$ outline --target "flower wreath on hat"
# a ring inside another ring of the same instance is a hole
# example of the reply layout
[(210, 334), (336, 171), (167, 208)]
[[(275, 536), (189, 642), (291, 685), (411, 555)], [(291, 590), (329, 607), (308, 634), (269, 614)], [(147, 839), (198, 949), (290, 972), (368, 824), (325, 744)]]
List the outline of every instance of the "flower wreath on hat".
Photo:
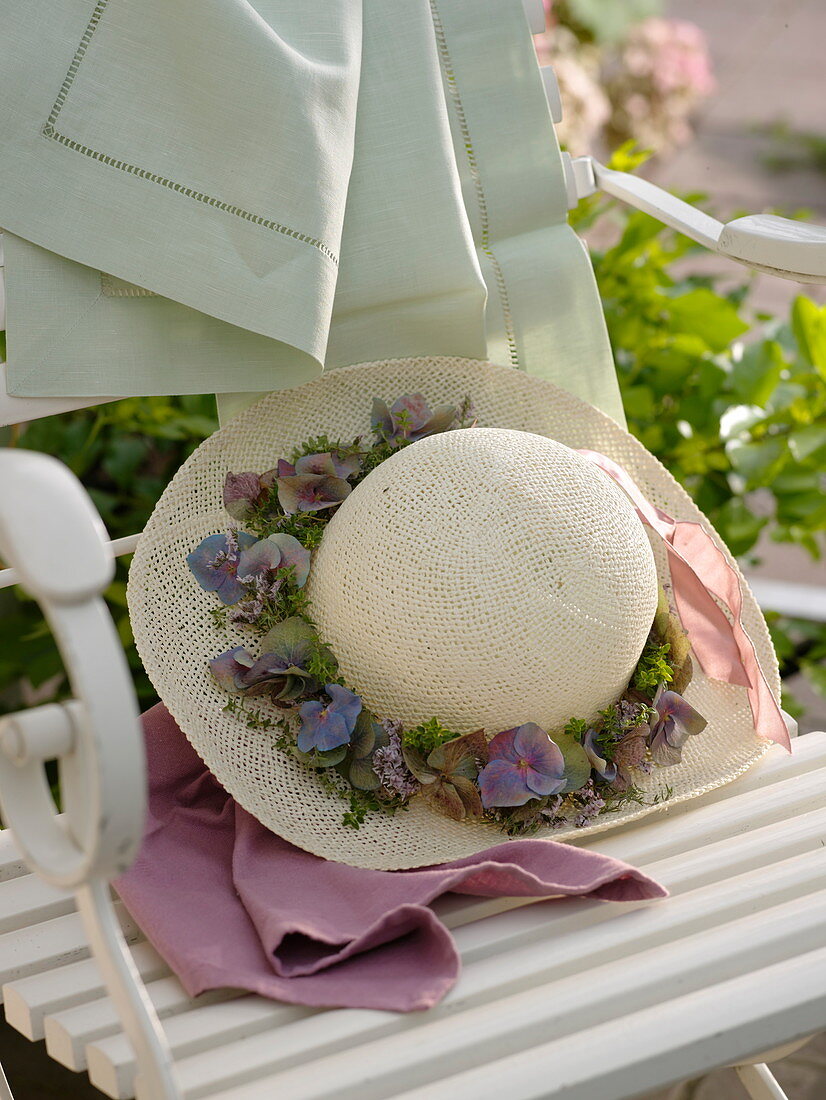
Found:
[[(644, 798), (635, 781), (643, 774), (679, 763), (686, 740), (701, 733), (707, 722), (681, 695), (693, 676), (685, 619), (692, 618), (694, 651), (703, 639), (702, 619), (725, 637), (730, 666), (745, 669), (753, 712), (780, 711), (733, 626), (722, 627), (713, 617), (722, 614), (703, 583), (698, 584), (689, 559), (711, 554), (706, 545), (675, 548), (669, 518), (647, 503), (622, 469), (601, 455), (583, 451), (626, 490), (641, 519), (665, 538), (678, 592), (661, 590), (650, 632), (625, 691), (593, 721), (573, 713), (560, 729), (546, 730), (529, 720), (513, 728), (456, 734), (437, 715), (408, 729), (391, 714), (374, 714), (343, 677), (334, 653), (317, 631), (305, 586), (328, 520), (371, 471), (400, 450), (442, 431), (474, 431), (471, 400), (431, 410), (422, 394), (401, 396), (392, 406), (374, 398), (371, 439), (360, 436), (348, 444), (324, 436), (297, 443), (293, 453), (267, 472), (226, 472), (223, 503), (235, 525), (207, 537), (186, 558), (199, 585), (219, 598), (212, 612), (218, 628), (230, 626), (250, 632), (250, 643), (225, 650), (209, 662), (213, 678), (228, 695), (225, 709), (313, 771), (326, 790), (347, 800), (342, 824), (358, 829), (368, 813), (404, 810), (414, 798), (453, 820), (483, 820), (512, 836), (529, 835), (542, 827), (587, 826), (599, 815)], [(708, 652), (719, 652), (718, 637), (704, 643)]]

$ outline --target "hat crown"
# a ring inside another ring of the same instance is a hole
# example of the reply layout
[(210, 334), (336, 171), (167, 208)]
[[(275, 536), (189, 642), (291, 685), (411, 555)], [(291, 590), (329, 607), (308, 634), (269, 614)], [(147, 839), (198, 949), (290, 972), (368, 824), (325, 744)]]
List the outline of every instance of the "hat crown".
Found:
[(413, 726), (434, 716), (459, 734), (483, 727), (489, 735), (531, 720), (550, 732), (574, 717), (591, 719), (624, 691), (648, 634), (657, 605), (657, 573), (648, 537), (627, 497), (587, 459), (562, 444), (532, 433), (498, 428), (475, 428), (442, 433), (405, 447), (372, 471), (336, 512), (316, 553), (307, 589), (321, 637), (332, 647), (346, 681), (377, 715)]

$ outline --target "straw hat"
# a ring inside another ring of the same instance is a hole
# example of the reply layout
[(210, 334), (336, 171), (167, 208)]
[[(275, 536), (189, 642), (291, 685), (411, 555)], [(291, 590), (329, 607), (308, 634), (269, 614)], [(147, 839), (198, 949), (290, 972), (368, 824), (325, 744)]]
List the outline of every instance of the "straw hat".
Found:
[[(240, 805), (286, 840), (324, 857), (366, 867), (396, 869), (439, 863), (476, 853), (505, 839), (494, 826), (478, 821), (455, 821), (435, 813), (416, 797), (405, 813), (369, 815), (358, 830), (342, 828), (342, 805), (299, 760), (276, 748), (271, 734), (250, 729), (225, 709), (228, 697), (211, 677), (208, 662), (229, 645), (250, 645), (250, 636), (237, 626), (218, 633), (210, 613), (215, 601), (200, 588), (185, 560), (202, 539), (228, 527), (221, 492), (228, 471), (268, 470), (306, 439), (323, 435), (347, 441), (370, 432), (371, 401), (420, 392), (432, 406), (472, 399), (478, 428), (432, 436), (399, 451), (372, 471), (335, 512), (315, 553), (306, 589), (319, 635), (332, 647), (346, 681), (378, 717), (413, 725), (436, 715), (460, 735), (484, 726), (489, 735), (531, 721), (550, 731), (574, 714), (590, 720), (622, 693), (640, 655), (656, 608), (658, 583), (670, 584), (669, 558), (662, 540), (644, 527), (627, 495), (579, 449), (599, 453), (620, 466), (651, 505), (677, 520), (709, 525), (685, 492), (643, 446), (606, 416), (547, 382), (487, 363), (456, 358), (391, 360), (339, 369), (297, 389), (270, 394), (205, 441), (180, 469), (160, 500), (143, 534), (130, 571), (128, 599), (138, 651), (158, 693), (205, 763)], [(770, 745), (755, 729), (754, 704), (744, 686), (705, 675), (697, 660), (684, 698), (709, 722), (701, 736), (688, 738), (680, 763), (639, 777), (646, 803), (630, 804), (587, 825), (541, 830), (537, 835), (570, 840), (654, 813), (667, 786), (670, 805), (700, 795), (733, 779), (757, 761)], [(733, 559), (712, 530), (712, 537), (740, 584), (742, 622), (773, 698), (779, 699), (779, 672), (765, 622)]]

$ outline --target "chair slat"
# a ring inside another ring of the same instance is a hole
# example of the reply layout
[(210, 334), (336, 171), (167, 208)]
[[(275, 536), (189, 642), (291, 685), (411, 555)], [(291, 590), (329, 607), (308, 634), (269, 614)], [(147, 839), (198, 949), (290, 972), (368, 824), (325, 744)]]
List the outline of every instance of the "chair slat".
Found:
[[(261, 1057), (261, 1038), (239, 1042), (223, 1051), (223, 1081), (216, 1078), (218, 1055), (203, 1054), (178, 1063), (177, 1072), (186, 1100), (231, 1093), (234, 1099), (282, 1095), (293, 1100), (375, 1100), (396, 1096), (402, 1086), (408, 1089), (437, 1082), (463, 1068), (525, 1052), (525, 1061), (535, 1060), (535, 1048), (550, 1036), (576, 1038), (577, 1033), (604, 1024), (614, 1025), (614, 1039), (624, 1016), (718, 983), (740, 978), (755, 968), (790, 962), (801, 954), (826, 948), (826, 890), (811, 894), (802, 908), (796, 899), (718, 928), (711, 937), (706, 929), (688, 937), (609, 962), (556, 981), (551, 978), (537, 986), (465, 1009), (462, 1000), (451, 1009), (432, 1012), (421, 1026), (385, 1025), (384, 1034), (367, 1043), (358, 1042), (356, 1028), (347, 1036), (341, 1034), (339, 1052), (312, 1056), (312, 1073), (306, 1073), (307, 1050), (301, 1050), (301, 1064), (269, 1078), (243, 1094), (238, 1086), (254, 1077), (255, 1057)], [(329, 1049), (329, 1018), (310, 1019), (275, 1036), (279, 1049), (270, 1056), (294, 1059), (299, 1036), (288, 1033), (316, 1029), (315, 1049)], [(597, 1050), (601, 1059), (605, 1045), (591, 1047), (591, 1060)], [(229, 1080), (226, 1066), (235, 1066), (235, 1079)], [(546, 1062), (546, 1094), (549, 1086), (547, 1073), (557, 1068)], [(505, 970), (507, 957), (496, 961)], [(826, 991), (821, 992), (822, 1003), (826, 1006)], [(149, 1100), (138, 1091), (138, 1100)]]
[(1, 829), (0, 834), (0, 884), (30, 872), (17, 846), (10, 829)]
[[(700, 851), (704, 837), (696, 822), (698, 817), (707, 818), (715, 802), (700, 806), (691, 802), (687, 810), (640, 825), (624, 834), (593, 838), (593, 846), (605, 851), (610, 841), (621, 846), (615, 853), (641, 865), (666, 853), (667, 863), (656, 863), (656, 871), (674, 892), (694, 884), (732, 878), (739, 866), (746, 869), (765, 868), (769, 862), (807, 851), (819, 852), (826, 829), (826, 815), (811, 805), (820, 806), (823, 778), (807, 774), (813, 758), (822, 757), (826, 738), (812, 738), (806, 746), (808, 759), (803, 766), (798, 758), (770, 754), (763, 765), (726, 791), (725, 806), (737, 806), (724, 816), (718, 813), (706, 826), (713, 841)], [(459, 929), (455, 935), (468, 960), (500, 954), (509, 939), (545, 933), (557, 938), (587, 926), (607, 921), (609, 908), (585, 902), (568, 901), (540, 907), (534, 917), (529, 907)], [(96, 1082), (118, 1081), (119, 1096), (131, 1094), (123, 1058), (135, 1069), (132, 1057), (122, 1037), (113, 1037), (109, 1044), (99, 1044), (94, 1056), (98, 1066)], [(185, 1015), (168, 1021), (167, 1029), (175, 1055), (185, 1058), (184, 1051), (176, 1045), (176, 1028), (187, 1028)], [(210, 1042), (216, 1050), (220, 1041), (221, 1021), (212, 1013)], [(782, 830), (777, 828), (778, 802), (790, 818)], [(454, 995), (462, 995), (470, 969), (466, 968), (462, 983)], [(211, 1010), (204, 1009), (201, 1023), (205, 1026)], [(672, 835), (667, 839), (659, 835), (665, 827)], [(461, 925), (461, 913), (457, 907), (454, 920)], [(652, 915), (663, 909), (658, 906), (647, 909)], [(685, 920), (702, 920), (688, 912)], [(684, 824), (687, 815), (691, 820), (690, 827)], [(566, 957), (570, 946), (566, 937)]]
[[(105, 996), (106, 988), (96, 960), (90, 957), (10, 982), (3, 989), (5, 1014), (8, 1022), (30, 1040), (39, 1040), (45, 1037), (44, 1020), (46, 1016)], [(166, 963), (149, 943), (144, 941), (131, 944), (131, 954), (143, 981), (148, 982), (167, 976), (170, 972)]]
[[(497, 1100), (505, 1095), (526, 1100), (544, 1100), (553, 1084), (555, 1100), (628, 1100), (639, 1095), (641, 1089), (658, 1088), (728, 1063), (743, 1061), (772, 1047), (779, 1034), (802, 1038), (821, 1028), (826, 1014), (826, 949), (822, 948), (765, 968), (758, 963), (747, 973), (601, 1025), (533, 1047), (530, 1058), (515, 1054), (461, 1071), (461, 1065), (454, 1065), (452, 1074), (435, 1084), (392, 1093), (394, 1100), (443, 1100), (447, 1096)], [(261, 1093), (258, 1085), (232, 1091), (232, 1100), (255, 1100), (259, 1096), (274, 1097), (275, 1092)], [(230, 1100), (230, 1093), (215, 1094), (212, 1100)], [(378, 1094), (365, 1090), (365, 1100)]]
[(75, 909), (73, 893), (49, 885), (34, 874), (25, 874), (0, 884), (0, 934), (23, 928), (71, 912)]
[[(325, 1012), (286, 1005), (253, 996), (220, 992), (209, 998), (190, 999), (148, 943), (136, 942), (132, 953), (159, 1009), (189, 1097), (259, 1087), (267, 1097), (309, 1059), (333, 1062), (353, 1051), (394, 1043), (438, 1019), (490, 1011), (510, 998), (550, 992), (586, 970), (672, 946), (674, 950), (707, 933), (715, 942), (761, 911), (772, 913), (805, 898), (808, 905), (822, 881), (826, 819), (820, 794), (826, 781), (826, 733), (798, 739), (792, 758), (775, 749), (733, 785), (592, 839), (588, 846), (639, 865), (668, 885), (673, 898), (655, 906), (621, 907), (568, 899), (552, 903), (446, 896), (434, 906), (454, 933), (463, 958), (464, 977), (442, 1006), (423, 1016), (349, 1010)], [(126, 1098), (135, 1095), (135, 1062), (92, 958), (16, 979), (7, 984), (7, 1014), (25, 1035), (48, 1036), (50, 1053), (77, 1070), (88, 1061), (92, 1081), (108, 1095)], [(80, 925), (62, 924), (77, 914), (38, 922), (38, 912), (60, 903), (30, 876), (15, 876), (0, 884), (0, 913), (6, 914), (3, 890), (13, 888), (16, 918), (53, 934), (38, 932), (49, 958), (56, 956), (54, 932), (59, 925), (65, 948), (88, 953)], [(0, 868), (21, 865), (12, 841), (0, 833)], [(9, 934), (0, 937), (0, 967), (8, 955)], [(564, 964), (554, 958), (564, 941)], [(34, 965), (29, 950), (22, 965)]]
[[(54, 1059), (73, 1071), (83, 1070), (86, 1066), (86, 1046), (90, 1043), (118, 1033), (120, 1029), (119, 1016), (113, 1003), (107, 996), (96, 1000), (47, 1015), (44, 1021), (44, 1029), (47, 1053)], [(202, 1006), (226, 1002), (241, 995), (240, 991), (225, 989), (209, 991), (195, 998), (188, 995), (176, 977), (169, 975), (146, 983), (146, 990), (160, 1018), (164, 1019), (175, 1014), (194, 1010)]]
[[(0, 936), (0, 986), (30, 974), (41, 973), (69, 962), (89, 957), (90, 950), (79, 914), (72, 913)], [(124, 934), (128, 942), (134, 942), (140, 935), (138, 928), (121, 903), (117, 903), (116, 907)]]
[[(309, 1019), (283, 1024), (279, 1032), (241, 1041), (240, 1048), (221, 1046), (222, 1013), (209, 1009), (202, 1010), (198, 1025), (209, 1037), (197, 1059), (187, 1061), (197, 1078), (203, 1061), (210, 1064), (206, 1075), (211, 1081), (244, 1066), (245, 1072), (319, 1058), (342, 1046), (348, 1047), (411, 1028), (410, 1022), (443, 1017), (475, 1005), (488, 1005), (528, 985), (544, 987), (567, 974), (577, 980), (588, 968), (702, 932), (753, 914), (755, 909), (814, 893), (822, 884), (826, 858), (819, 841), (815, 849), (777, 865), (769, 876), (754, 870), (743, 876), (732, 876), (720, 861), (721, 881), (655, 906), (643, 906), (634, 910), (573, 900), (536, 905), (489, 919), (482, 925), (458, 929), (455, 935), (463, 960), (463, 976), (458, 986), (426, 1017), (405, 1017), (390, 1013), (351, 1010), (323, 1014), (323, 1024)], [(129, 1096), (131, 1083), (124, 1072), (126, 1062), (134, 1068), (134, 1061), (124, 1037), (91, 1047), (88, 1056), (92, 1082), (110, 1089), (118, 1081), (117, 1096)], [(176, 1058), (186, 1057), (187, 1031), (183, 1016), (167, 1022), (167, 1036)], [(821, 837), (826, 831), (826, 812), (820, 814)], [(564, 960), (559, 957), (559, 943), (564, 943)]]

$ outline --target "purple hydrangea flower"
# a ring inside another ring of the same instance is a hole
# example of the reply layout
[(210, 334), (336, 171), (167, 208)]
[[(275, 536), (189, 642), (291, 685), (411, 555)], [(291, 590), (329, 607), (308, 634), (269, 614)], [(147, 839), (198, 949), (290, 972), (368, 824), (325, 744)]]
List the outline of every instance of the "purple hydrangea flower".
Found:
[(262, 640), (263, 654), (256, 659), (243, 647), (234, 647), (208, 662), (216, 682), (228, 693), (253, 695), (268, 694), (277, 705), (288, 706), (317, 685), (306, 668), (311, 657), (316, 637), (312, 627), (296, 616), (276, 624)]
[(223, 501), (226, 511), (235, 519), (242, 522), (246, 520), (254, 508), (262, 504), (266, 499), (269, 489), (272, 485), (272, 479), (267, 483), (266, 475), (262, 476), (252, 472), (230, 473), (226, 475), (223, 491)]
[(238, 677), (249, 670), (255, 664), (255, 658), (242, 646), (237, 646), (221, 654), (209, 662), (212, 674), (219, 686), (229, 693), (236, 694), (242, 690), (238, 681)]
[(660, 688), (652, 704), (659, 718), (651, 727), (649, 745), (654, 762), (662, 766), (670, 766), (681, 762), (682, 747), (689, 736), (700, 734), (708, 722), (680, 695), (672, 691)]
[(327, 452), (317, 454), (301, 456), (294, 465), (284, 460), (278, 460), (277, 473), (278, 478), (306, 474), (327, 475), (342, 479), (346, 479), (359, 472), (361, 461), (357, 454), (347, 455), (342, 457), (334, 453)]
[(225, 534), (221, 533), (206, 537), (197, 548), (188, 555), (186, 559), (190, 569), (200, 586), (207, 591), (214, 591), (225, 604), (234, 604), (244, 596), (245, 590), (238, 580), (238, 564), (241, 553), (257, 541), (255, 537), (244, 532), (229, 531)]
[(314, 750), (327, 751), (349, 743), (362, 707), (362, 700), (348, 689), (336, 684), (329, 684), (324, 688), (331, 701), (326, 706), (318, 700), (312, 700), (304, 703), (299, 710), (301, 723), (297, 739), (298, 748), (303, 752), (308, 753)]
[(309, 473), (283, 476), (277, 477), (278, 500), (285, 513), (291, 515), (301, 512), (311, 512), (333, 507), (341, 503), (352, 491), (351, 485), (344, 479), (333, 475)]
[(448, 430), (458, 417), (456, 407), (446, 405), (438, 406), (432, 411), (422, 394), (402, 395), (389, 409), (385, 402), (378, 398), (373, 399), (371, 422), (374, 433), (394, 447), (399, 446), (402, 441), (416, 441), (426, 436)]
[(558, 793), (565, 785), (565, 763), (562, 753), (546, 732), (534, 723), (528, 723), (498, 734), (488, 744), (489, 762), (479, 774), (478, 781), (484, 808), (520, 806), (532, 799)]
[(244, 581), (261, 577), (269, 579), (268, 575), (278, 570), (292, 567), (293, 571), (293, 581), (297, 587), (303, 587), (309, 574), (311, 558), (311, 552), (303, 547), (295, 537), (284, 533), (276, 533), (258, 541), (241, 552), (238, 559), (237, 572), (239, 578)]

